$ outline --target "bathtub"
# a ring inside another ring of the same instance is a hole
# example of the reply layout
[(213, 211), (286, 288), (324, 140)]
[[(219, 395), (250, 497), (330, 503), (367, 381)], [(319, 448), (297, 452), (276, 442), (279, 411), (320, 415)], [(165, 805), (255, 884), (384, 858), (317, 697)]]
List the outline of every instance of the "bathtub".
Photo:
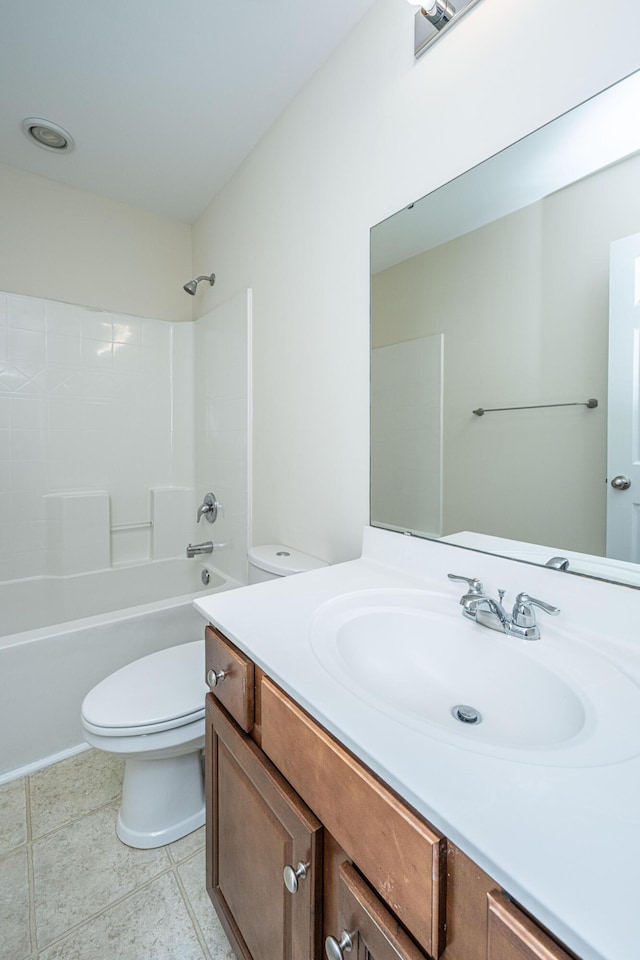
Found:
[[(209, 565), (195, 560), (175, 559), (106, 570), (73, 577), (32, 579), (0, 583), (0, 784), (84, 749), (80, 718), (81, 702), (88, 691), (101, 679), (127, 663), (158, 650), (203, 637), (204, 621), (192, 606), (192, 599), (239, 585)], [(205, 569), (211, 577), (205, 588), (200, 577)], [(203, 649), (203, 696), (204, 692), (204, 653)]]

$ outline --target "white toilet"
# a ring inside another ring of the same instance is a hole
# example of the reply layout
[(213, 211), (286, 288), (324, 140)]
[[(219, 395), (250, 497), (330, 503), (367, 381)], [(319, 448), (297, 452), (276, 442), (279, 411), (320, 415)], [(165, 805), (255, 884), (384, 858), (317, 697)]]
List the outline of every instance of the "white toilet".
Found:
[[(204, 681), (204, 639), (161, 650), (128, 664), (103, 680), (87, 694), (82, 705), (81, 718), (85, 740), (93, 747), (122, 756), (126, 760), (121, 805), (117, 820), (116, 834), (128, 846), (145, 849), (159, 847), (183, 837), (204, 824), (205, 814), (202, 750), (204, 746), (204, 697), (208, 689)], [(267, 545), (249, 550), (249, 583), (272, 579), (326, 566), (324, 562), (283, 545)]]
[(248, 552), (248, 579), (250, 584), (260, 582), (309, 571), (327, 566), (326, 562), (282, 544), (271, 544), (251, 548)]

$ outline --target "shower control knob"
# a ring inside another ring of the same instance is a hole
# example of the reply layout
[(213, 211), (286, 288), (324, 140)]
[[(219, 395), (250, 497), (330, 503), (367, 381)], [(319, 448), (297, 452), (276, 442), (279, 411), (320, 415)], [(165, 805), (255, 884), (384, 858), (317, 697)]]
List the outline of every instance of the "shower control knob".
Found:
[(225, 671), (221, 671), (217, 672), (214, 669), (208, 670), (206, 678), (208, 686), (213, 689), (218, 685), (223, 682), (226, 676)]
[(630, 479), (622, 475), (618, 475), (611, 480), (611, 485), (614, 489), (619, 491), (626, 490), (632, 485)]
[(299, 880), (305, 879), (307, 875), (308, 865), (301, 862), (299, 862), (295, 870), (291, 865), (285, 865), (283, 872), (283, 878), (286, 888), (291, 894), (295, 894), (298, 890), (299, 886)]
[(352, 935), (346, 931), (342, 931), (339, 942), (334, 936), (328, 936), (325, 941), (325, 952), (328, 960), (344, 960), (344, 952), (350, 952), (353, 948), (353, 942)]

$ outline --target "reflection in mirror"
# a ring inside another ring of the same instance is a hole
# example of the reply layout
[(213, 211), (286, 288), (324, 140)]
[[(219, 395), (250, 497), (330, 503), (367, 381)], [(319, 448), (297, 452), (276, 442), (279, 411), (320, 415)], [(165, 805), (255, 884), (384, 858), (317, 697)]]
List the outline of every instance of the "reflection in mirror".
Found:
[(637, 374), (640, 310), (640, 72), (623, 81), (375, 227), (371, 235), (372, 276), (371, 341), (371, 524), (541, 563), (568, 558), (569, 570), (640, 585), (639, 471)]

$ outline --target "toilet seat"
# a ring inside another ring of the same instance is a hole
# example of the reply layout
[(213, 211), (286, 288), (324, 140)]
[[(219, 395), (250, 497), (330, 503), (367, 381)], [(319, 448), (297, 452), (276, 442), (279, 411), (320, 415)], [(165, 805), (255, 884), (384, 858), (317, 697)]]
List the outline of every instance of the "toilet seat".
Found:
[(204, 698), (208, 689), (203, 679), (204, 669), (204, 640), (199, 640), (156, 652), (124, 666), (101, 682), (88, 693), (82, 705), (82, 722), (86, 730), (98, 736), (113, 737), (127, 737), (144, 736), (187, 725), (204, 717)]

